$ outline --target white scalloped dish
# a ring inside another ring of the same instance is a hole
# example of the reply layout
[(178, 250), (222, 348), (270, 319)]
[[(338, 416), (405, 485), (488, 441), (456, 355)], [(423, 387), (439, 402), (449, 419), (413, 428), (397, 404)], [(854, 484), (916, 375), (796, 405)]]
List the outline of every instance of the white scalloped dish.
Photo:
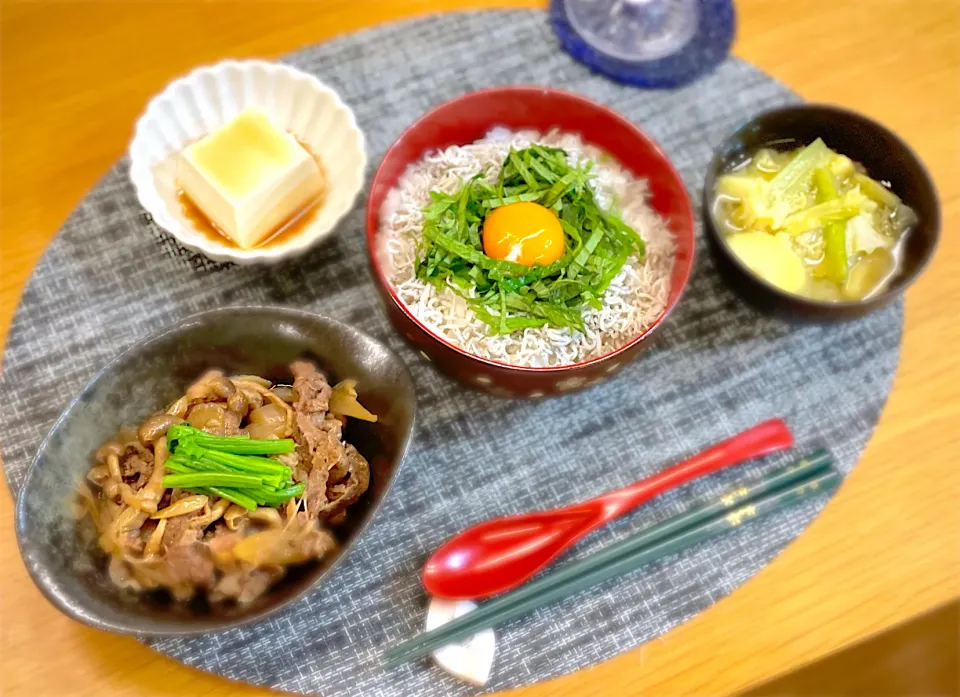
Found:
[[(141, 205), (151, 214), (155, 222), (185, 246), (212, 259), (242, 264), (271, 263), (297, 256), (333, 233), (340, 220), (349, 212), (363, 186), (367, 159), (364, 137), (353, 114), (336, 93), (314, 77), (285, 65), (256, 61), (229, 61), (199, 69), (173, 82), (151, 101), (139, 120), (129, 152), (131, 160), (130, 177)], [(320, 161), (326, 182), (322, 200), (295, 228), (280, 234), (261, 246), (244, 250), (202, 228), (178, 200), (175, 161), (178, 154), (189, 145), (228, 123), (249, 106), (264, 112), (276, 126), (291, 133)]]

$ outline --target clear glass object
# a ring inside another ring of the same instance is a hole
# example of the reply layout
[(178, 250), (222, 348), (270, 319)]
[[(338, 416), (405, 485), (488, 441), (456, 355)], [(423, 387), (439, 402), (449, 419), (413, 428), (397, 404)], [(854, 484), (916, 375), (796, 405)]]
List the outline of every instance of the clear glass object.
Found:
[(699, 0), (566, 0), (567, 15), (571, 25), (587, 43), (595, 48), (621, 60), (648, 61), (671, 55), (682, 49), (696, 34), (699, 20), (700, 6)]
[(646, 87), (676, 87), (690, 82), (722, 62), (727, 56), (734, 37), (735, 19), (732, 0), (551, 0), (551, 23), (564, 49), (580, 62), (616, 81)]

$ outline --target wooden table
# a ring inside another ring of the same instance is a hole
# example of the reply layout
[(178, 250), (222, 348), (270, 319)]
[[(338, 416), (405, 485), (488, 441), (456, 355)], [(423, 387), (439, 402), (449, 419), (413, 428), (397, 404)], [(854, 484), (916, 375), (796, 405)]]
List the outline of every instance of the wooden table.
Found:
[[(665, 636), (592, 669), (513, 693), (519, 695), (728, 694), (799, 666), (956, 597), (960, 575), (960, 381), (960, 272), (960, 4), (953, 0), (739, 0), (740, 28), (735, 51), (811, 99), (840, 103), (877, 118), (908, 139), (931, 169), (943, 199), (944, 237), (933, 266), (907, 295), (905, 338), (893, 393), (861, 462), (820, 518), (773, 563), (725, 600)], [(169, 80), (198, 64), (233, 56), (275, 56), (365, 25), (460, 6), (542, 5), (535, 0), (514, 3), (483, 0), (345, 0), (220, 3), (33, 1), (2, 4), (2, 270), (0, 274), (0, 320), (5, 334), (29, 271), (74, 205), (124, 151), (135, 119), (148, 99)], [(92, 631), (59, 615), (31, 584), (15, 550), (10, 496), (4, 490), (0, 495), (2, 669), (0, 691), (7, 695), (141, 695), (201, 694), (210, 697), (265, 694), (261, 690), (195, 672), (149, 650), (133, 640)]]

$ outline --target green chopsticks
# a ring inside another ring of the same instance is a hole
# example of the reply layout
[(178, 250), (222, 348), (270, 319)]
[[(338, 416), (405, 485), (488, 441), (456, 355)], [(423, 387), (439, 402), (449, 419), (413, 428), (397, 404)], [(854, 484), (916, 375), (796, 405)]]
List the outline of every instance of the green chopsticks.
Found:
[(841, 482), (841, 476), (831, 467), (832, 459), (826, 450), (821, 449), (756, 481), (745, 484), (692, 509), (647, 528), (582, 560), (570, 564), (517, 590), (485, 603), (476, 609), (436, 629), (404, 642), (384, 653), (388, 668), (425, 656), (446, 645), (465, 639), (480, 631), (515, 619), (536, 608), (574, 594), (603, 581), (634, 570), (642, 565), (681, 551), (735, 528), (748, 520), (780, 510), (789, 505), (832, 490)]

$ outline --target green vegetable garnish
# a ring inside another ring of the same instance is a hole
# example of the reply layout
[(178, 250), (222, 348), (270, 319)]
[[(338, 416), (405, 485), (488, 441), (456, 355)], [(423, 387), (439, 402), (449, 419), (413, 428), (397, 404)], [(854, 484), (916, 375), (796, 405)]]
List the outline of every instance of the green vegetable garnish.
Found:
[(781, 229), (789, 235), (798, 235), (813, 229), (821, 228), (830, 223), (843, 222), (857, 215), (861, 210), (859, 206), (849, 203), (843, 198), (835, 198), (809, 207), (786, 218)]
[(258, 487), (263, 483), (260, 478), (253, 475), (248, 475), (218, 472), (195, 472), (197, 473), (167, 475), (163, 477), (163, 486), (170, 488), (186, 488), (212, 486), (241, 487)]
[[(548, 326), (584, 331), (582, 308), (587, 305), (599, 309), (604, 291), (634, 253), (642, 260), (646, 249), (642, 238), (614, 213), (600, 209), (588, 184), (591, 166), (571, 167), (564, 150), (538, 145), (508, 153), (496, 185), (485, 184), (479, 176), (465, 183), (454, 195), (431, 191), (431, 204), (426, 207), (420, 254), (416, 263), (416, 276), (441, 288), (447, 285), (466, 298), (476, 315), (495, 334), (506, 334), (526, 328)], [(552, 264), (531, 266), (494, 259), (484, 254), (481, 234), (485, 217), (495, 208), (523, 201), (536, 202), (553, 211), (560, 220), (565, 239), (565, 254)]]
[(288, 453), (295, 451), (296, 443), (291, 439), (251, 439), (249, 435), (243, 434), (232, 436), (216, 436), (201, 430), (185, 424), (178, 424), (171, 427), (168, 432), (168, 443), (185, 439), (189, 442), (193, 442), (208, 448), (227, 453), (233, 453), (243, 455), (264, 455)]
[(209, 496), (219, 497), (228, 500), (249, 510), (256, 510), (258, 506), (257, 502), (249, 496), (235, 489), (216, 487), (206, 487), (204, 488), (196, 488), (192, 489), (193, 492), (206, 494)]
[(803, 189), (811, 179), (815, 170), (829, 160), (832, 153), (821, 138), (818, 138), (801, 150), (796, 155), (770, 182), (770, 191), (772, 196), (779, 197), (786, 197), (794, 195)]
[[(826, 277), (838, 283), (846, 281), (848, 270), (848, 262), (846, 250), (845, 227), (845, 222), (830, 222), (823, 225), (824, 257), (820, 265)], [(821, 204), (839, 199), (839, 195), (832, 173), (826, 168), (818, 168), (814, 173), (814, 182), (817, 192), (817, 201)]]
[(247, 508), (256, 508), (257, 504), (277, 507), (303, 492), (304, 484), (292, 485), (290, 468), (265, 455), (291, 452), (297, 447), (293, 439), (251, 439), (248, 435), (226, 436), (215, 436), (185, 424), (178, 424), (170, 427), (166, 436), (171, 453), (164, 465), (173, 474), (163, 477), (163, 485), (221, 497)]

